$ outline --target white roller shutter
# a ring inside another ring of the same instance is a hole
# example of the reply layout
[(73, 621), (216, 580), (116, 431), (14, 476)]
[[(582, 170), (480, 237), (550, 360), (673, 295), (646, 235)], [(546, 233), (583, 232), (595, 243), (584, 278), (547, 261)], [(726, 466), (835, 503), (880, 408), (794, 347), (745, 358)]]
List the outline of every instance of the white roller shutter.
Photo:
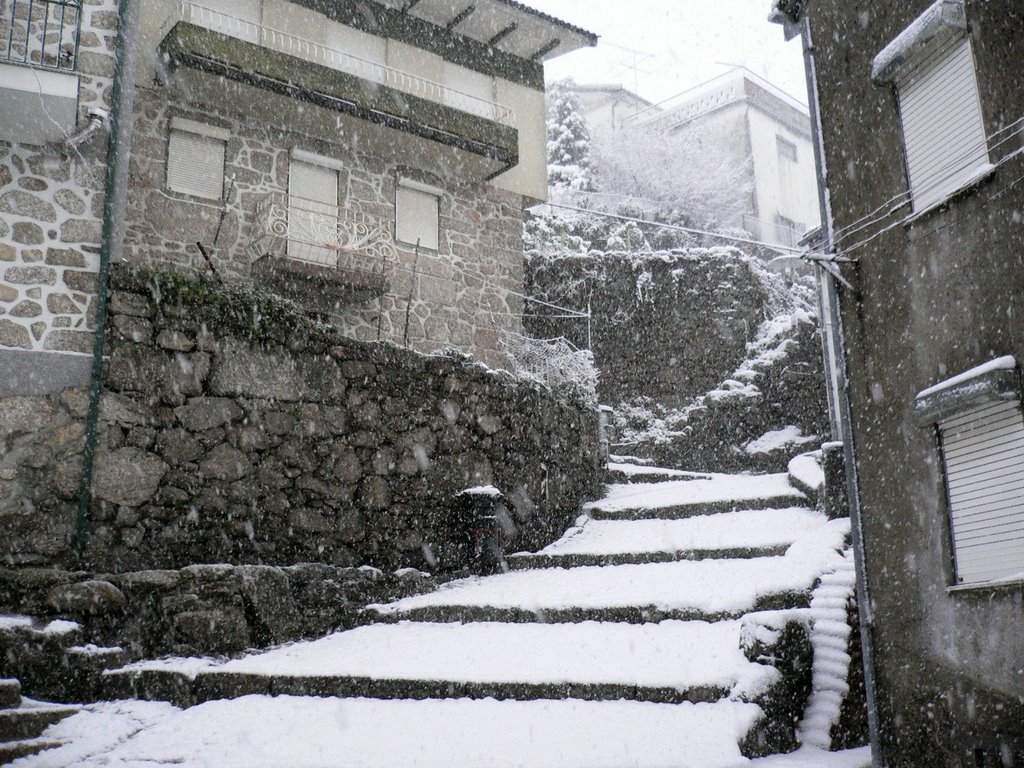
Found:
[(978, 175), (989, 162), (986, 138), (972, 51), (968, 37), (958, 36), (931, 54), (919, 65), (896, 80), (914, 211), (924, 210), (938, 203)]
[(945, 471), (951, 518), (953, 545), (958, 583), (966, 584), (977, 583), (1024, 574), (1024, 419), (1019, 401), (1014, 400), (987, 404), (938, 422)]
[(289, 182), (289, 228), (288, 255), (292, 258), (324, 264), (335, 264), (337, 256), (335, 251), (323, 246), (337, 241), (339, 194), (339, 179), (337, 170), (321, 166), (292, 157), (290, 165)]
[(167, 189), (207, 199), (220, 200), (223, 195), (226, 142), (222, 139), (172, 127), (169, 138), (167, 169)]
[(421, 248), (437, 250), (439, 237), (439, 199), (437, 195), (399, 183), (396, 194), (396, 237), (398, 241), (414, 245), (418, 242)]

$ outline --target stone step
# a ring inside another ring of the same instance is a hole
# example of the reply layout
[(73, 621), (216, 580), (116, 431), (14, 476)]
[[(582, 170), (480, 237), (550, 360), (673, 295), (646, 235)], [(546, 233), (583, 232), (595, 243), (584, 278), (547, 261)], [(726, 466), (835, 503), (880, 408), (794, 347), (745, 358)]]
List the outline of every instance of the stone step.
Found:
[(792, 545), (785, 556), (734, 560), (718, 559), (661, 563), (518, 570), (487, 577), (474, 577), (449, 582), (436, 591), (387, 604), (368, 606), (367, 612), (375, 618), (445, 621), (569, 622), (591, 620), (638, 622), (671, 619), (718, 619), (741, 616), (748, 611), (807, 606), (811, 589), (819, 574), (842, 559), (839, 553), (846, 528), (829, 525), (810, 541)]
[(399, 614), (378, 614), (374, 620), (383, 623), (392, 623), (405, 620), (421, 622), (444, 623), (461, 622), (465, 623), (490, 622), (513, 624), (544, 623), (572, 623), (591, 622), (641, 624), (669, 621), (696, 621), (717, 622), (738, 619), (752, 611), (783, 610), (809, 607), (810, 590), (777, 592), (758, 596), (749, 607), (718, 611), (696, 608), (665, 608), (654, 605), (640, 606), (573, 607), (526, 609), (508, 606), (447, 605), (426, 606), (406, 609)]
[(77, 707), (60, 706), (32, 703), (26, 703), (15, 709), (0, 710), (0, 742), (23, 740), (37, 738), (51, 725), (78, 711)]
[(706, 501), (685, 502), (657, 507), (604, 508), (597, 506), (590, 507), (587, 512), (594, 520), (640, 520), (651, 519), (674, 520), (739, 511), (762, 510), (773, 510), (808, 505), (808, 498), (794, 488), (789, 494), (765, 498), (745, 499), (726, 499)]
[(32, 756), (46, 750), (62, 746), (62, 742), (41, 738), (29, 739), (0, 743), (0, 764), (5, 766), (21, 758)]
[(740, 622), (715, 623), (670, 621), (645, 625), (589, 623), (574, 624), (428, 623), (405, 622), (361, 627), (317, 640), (283, 647), (226, 662), (184, 658), (139, 663), (107, 675), (111, 690), (122, 696), (151, 699), (171, 694), (180, 700), (195, 702), (253, 694), (396, 698), (449, 698), (631, 700), (667, 703), (706, 702), (763, 691), (775, 678), (775, 670), (750, 662), (740, 649)]
[(655, 519), (639, 520), (594, 520), (584, 516), (558, 540), (537, 553), (517, 553), (508, 557), (509, 566), (519, 569), (533, 567), (565, 567), (710, 559), (744, 559), (784, 555), (790, 545), (821, 530), (828, 524), (827, 518), (817, 511), (795, 507), (775, 510), (742, 511), (674, 520)]
[(709, 479), (712, 474), (634, 464), (613, 462), (608, 464), (605, 471), (605, 478), (607, 483), (622, 483), (659, 482), (671, 480), (702, 479)]
[(694, 549), (669, 552), (635, 552), (604, 554), (588, 553), (519, 553), (509, 556), (506, 561), (511, 570), (520, 570), (542, 568), (565, 568), (585, 566), (599, 566), (674, 562), (686, 560), (731, 559), (747, 559), (761, 557), (771, 557), (784, 555), (789, 545), (778, 545), (758, 548)]
[(604, 520), (675, 519), (740, 510), (773, 509), (808, 505), (808, 498), (789, 483), (788, 474), (780, 473), (764, 475), (710, 475), (706, 477), (649, 483), (645, 482), (610, 485), (606, 497), (583, 508), (592, 518)]
[(12, 678), (0, 679), (0, 709), (11, 709), (19, 706), (21, 702), (21, 686), (19, 680)]

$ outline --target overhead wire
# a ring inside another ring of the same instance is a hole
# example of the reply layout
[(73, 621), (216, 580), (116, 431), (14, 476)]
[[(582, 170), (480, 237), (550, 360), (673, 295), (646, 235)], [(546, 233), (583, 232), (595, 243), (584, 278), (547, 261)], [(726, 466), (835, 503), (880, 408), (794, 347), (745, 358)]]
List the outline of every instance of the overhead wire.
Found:
[(600, 216), (670, 230), (705, 236), (762, 247), (786, 253), (797, 254), (802, 253), (799, 248), (784, 246), (728, 234), (643, 219), (557, 203), (548, 202), (541, 205), (547, 207), (556, 208)]
[[(907, 216), (849, 247), (841, 248), (840, 244), (854, 234), (865, 230), (888, 219), (916, 197), (926, 196), (962, 173), (964, 169), (956, 167), (958, 163), (969, 158), (972, 153), (978, 151), (975, 145), (963, 151), (950, 160), (956, 169), (942, 176), (931, 179), (928, 184), (899, 193), (875, 208), (872, 212), (849, 223), (834, 233), (831, 245), (843, 253), (848, 253), (859, 248), (895, 227), (905, 223), (919, 215), (920, 211), (913, 211)], [(1010, 133), (991, 145), (990, 141), (1024, 123), (1024, 116), (1014, 121), (994, 131), (985, 137), (986, 150), (989, 154), (1018, 136), (1019, 132)], [(1020, 153), (1020, 149), (1009, 153), (990, 165), (979, 168), (981, 176), (991, 172)], [(876, 215), (884, 209), (888, 209), (881, 215)]]

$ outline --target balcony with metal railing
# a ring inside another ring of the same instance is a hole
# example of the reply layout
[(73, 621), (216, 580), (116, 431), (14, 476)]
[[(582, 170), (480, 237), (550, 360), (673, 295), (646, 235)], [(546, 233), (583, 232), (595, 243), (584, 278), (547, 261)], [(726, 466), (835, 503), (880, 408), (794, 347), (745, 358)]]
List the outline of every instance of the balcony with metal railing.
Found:
[(0, 63), (22, 64), (57, 70), (72, 71), (77, 69), (82, 10), (81, 0), (0, 0)]
[(341, 298), (350, 303), (381, 295), (387, 290), (388, 280), (397, 255), (389, 224), (364, 213), (344, 207), (337, 207), (279, 192), (269, 194), (259, 202), (251, 221), (248, 238), (248, 249), (254, 264), (254, 275), (278, 290), (308, 305), (326, 299), (333, 305)]
[(495, 167), (505, 169), (518, 163), (518, 133), (514, 109), (460, 91), (452, 87), (279, 30), (185, 0), (180, 1), (162, 28), (160, 48), (174, 66), (190, 67), (341, 112), (454, 147), (494, 161)]

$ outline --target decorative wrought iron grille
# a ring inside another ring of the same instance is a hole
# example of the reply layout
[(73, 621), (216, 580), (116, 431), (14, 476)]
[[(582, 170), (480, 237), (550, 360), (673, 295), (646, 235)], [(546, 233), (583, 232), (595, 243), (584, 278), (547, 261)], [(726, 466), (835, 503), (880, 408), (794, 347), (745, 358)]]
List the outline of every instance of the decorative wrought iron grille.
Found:
[(53, 69), (72, 71), (77, 68), (82, 11), (82, 1), (75, 0), (0, 0), (0, 62), (9, 62), (32, 65)]
[(388, 276), (397, 254), (388, 226), (364, 214), (342, 207), (338, 208), (279, 192), (269, 194), (258, 205), (255, 214), (255, 235), (249, 247), (254, 258), (270, 255), (289, 258), (323, 267), (332, 267), (342, 271), (372, 276)]

